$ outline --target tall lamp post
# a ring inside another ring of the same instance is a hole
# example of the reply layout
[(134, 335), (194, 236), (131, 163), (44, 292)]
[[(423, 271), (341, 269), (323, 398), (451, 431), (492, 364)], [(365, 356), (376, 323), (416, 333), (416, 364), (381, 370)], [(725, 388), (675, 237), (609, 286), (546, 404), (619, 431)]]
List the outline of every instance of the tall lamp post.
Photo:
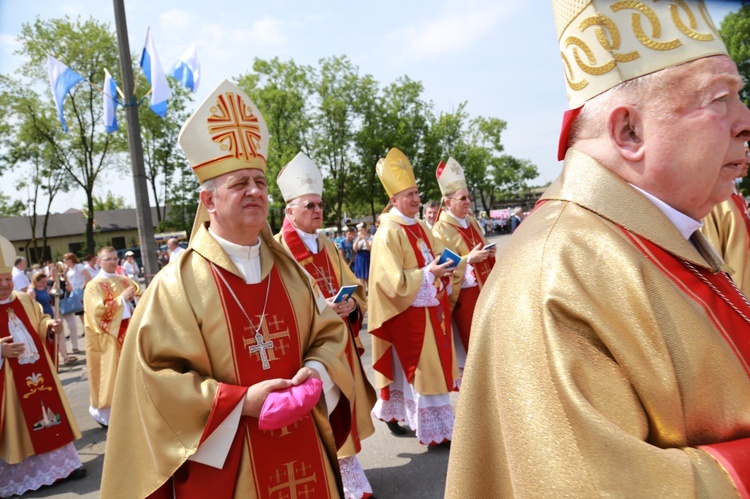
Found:
[(114, 0), (114, 7), (123, 91), (126, 101), (124, 105), (126, 113), (129, 146), (136, 204), (137, 222), (141, 248), (141, 255), (145, 270), (147, 285), (158, 270), (157, 251), (152, 220), (152, 216), (149, 199), (147, 181), (145, 173), (137, 103), (134, 93), (134, 82), (131, 57), (129, 47), (127, 24), (123, 0)]

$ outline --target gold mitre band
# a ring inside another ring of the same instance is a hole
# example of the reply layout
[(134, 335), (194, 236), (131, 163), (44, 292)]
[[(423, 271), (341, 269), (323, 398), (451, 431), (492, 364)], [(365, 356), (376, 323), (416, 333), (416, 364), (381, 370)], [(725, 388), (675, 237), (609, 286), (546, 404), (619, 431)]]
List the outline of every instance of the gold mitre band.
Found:
[(411, 187), (416, 187), (416, 181), (412, 167), (410, 162), (403, 152), (396, 148), (392, 148), (388, 153), (384, 160), (380, 160), (376, 166), (376, 172), (389, 197), (391, 197)]
[(450, 157), (446, 163), (440, 163), (436, 170), (436, 176), (441, 192), (443, 196), (448, 196), (462, 189), (468, 189), (463, 168), (454, 158)]
[(204, 101), (182, 127), (178, 140), (200, 183), (224, 174), (241, 169), (258, 169), (265, 172), (269, 138), (268, 131), (263, 117), (255, 105), (243, 91), (229, 81), (223, 80)]
[(0, 236), (0, 274), (11, 273), (15, 263), (16, 257), (15, 249), (13, 245), (9, 240), (2, 236)]
[(727, 54), (726, 48), (702, 0), (619, 0), (552, 0), (567, 88), (570, 109), (578, 108), (590, 99), (623, 82), (670, 67), (711, 55)]

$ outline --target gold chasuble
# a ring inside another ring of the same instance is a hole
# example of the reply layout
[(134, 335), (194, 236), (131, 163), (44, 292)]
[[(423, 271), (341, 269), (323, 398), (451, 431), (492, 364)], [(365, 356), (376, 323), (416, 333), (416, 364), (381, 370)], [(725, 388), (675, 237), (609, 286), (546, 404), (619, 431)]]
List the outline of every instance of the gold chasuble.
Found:
[[(25, 354), (18, 358), (8, 358), (0, 360), (0, 459), (11, 465), (19, 463), (31, 456), (36, 456), (53, 451), (82, 437), (51, 360), (44, 346), (50, 318), (42, 312), (42, 307), (25, 293), (11, 292), (11, 302), (0, 304), (0, 338), (12, 336), (13, 342), (25, 344)], [(0, 483), (11, 478), (0, 474)]]
[(722, 271), (722, 263), (698, 231), (689, 242), (651, 201), (585, 154), (569, 148), (562, 173), (505, 248), (498, 263), (503, 272), (492, 272), (477, 303), (468, 361), (463, 379), (446, 484), (446, 498), (489, 497), (736, 497), (747, 494), (750, 459), (750, 306)]
[[(366, 307), (366, 297), (363, 287), (359, 286), (353, 296), (359, 306), (344, 321), (349, 332), (346, 354), (348, 363), (353, 374), (356, 392), (352, 410), (353, 415), (350, 433), (345, 443), (338, 451), (338, 459), (354, 456), (361, 450), (361, 441), (375, 432), (370, 413), (376, 401), (376, 394), (368, 380), (361, 363), (360, 355), (365, 351), (359, 335)], [(359, 284), (348, 265), (344, 263), (339, 252), (333, 242), (325, 236), (318, 237), (318, 242), (322, 247), (318, 253), (312, 254), (307, 248), (290, 222), (285, 216), (281, 232), (274, 237), (305, 269), (313, 278), (326, 299), (334, 296), (341, 286)]]
[(135, 287), (135, 296), (140, 296), (141, 292), (138, 283), (124, 276), (106, 277), (99, 274), (86, 284), (84, 295), (84, 321), (86, 336), (86, 359), (89, 381), (91, 407), (98, 409), (111, 407), (120, 355), (129, 319), (122, 320), (123, 304), (120, 295), (129, 286)]
[[(340, 497), (336, 451), (348, 435), (354, 386), (345, 351), (347, 335), (340, 319), (329, 307), (319, 307), (309, 277), (274, 239), (267, 226), (260, 232), (261, 283), (247, 284), (238, 269), (205, 227), (201, 225), (184, 256), (158, 273), (138, 306), (129, 327), (118, 376), (102, 480), (102, 497), (165, 497), (192, 498), (215, 497), (255, 498), (308, 497)], [(238, 427), (227, 426), (228, 417), (244, 398), (248, 386), (270, 378), (291, 378), (307, 361), (320, 361), (341, 391), (341, 400), (329, 419), (323, 396), (315, 409), (293, 424), (274, 431), (260, 431), (257, 418), (239, 417)], [(227, 454), (212, 465), (197, 461), (196, 452), (209, 454), (214, 436), (228, 433), (233, 439)]]
[(740, 194), (734, 193), (731, 198), (715, 206), (713, 210), (703, 219), (704, 225), (701, 230), (727, 264), (732, 270), (732, 278), (739, 288), (743, 291), (746, 296), (750, 296), (750, 217), (745, 199)]
[(423, 267), (428, 264), (417, 248), (423, 245), (435, 256), (443, 252), (442, 244), (434, 238), (422, 221), (408, 226), (397, 214), (385, 213), (380, 216), (380, 226), (375, 235), (372, 246), (368, 311), (368, 325), (372, 340), (372, 356), (375, 373), (376, 388), (387, 391), (387, 387), (393, 382), (392, 347), (398, 356), (408, 381), (420, 395), (445, 394), (453, 390), (458, 371), (452, 337), (450, 321), (449, 301), (444, 285), (436, 297), (442, 305), (427, 307), (411, 307), (423, 282)]
[(467, 265), (467, 255), (478, 244), (485, 245), (489, 243), (484, 237), (478, 223), (474, 217), (470, 215), (465, 216), (468, 226), (465, 230), (457, 220), (446, 211), (442, 211), (432, 230), (433, 234), (444, 246), (462, 257), (453, 275), (452, 284), (453, 288), (450, 297), (452, 313), (465, 349), (468, 349), (472, 318), (478, 296), (494, 265), (496, 259), (492, 257), (472, 265), (473, 273), (477, 286), (461, 288)]

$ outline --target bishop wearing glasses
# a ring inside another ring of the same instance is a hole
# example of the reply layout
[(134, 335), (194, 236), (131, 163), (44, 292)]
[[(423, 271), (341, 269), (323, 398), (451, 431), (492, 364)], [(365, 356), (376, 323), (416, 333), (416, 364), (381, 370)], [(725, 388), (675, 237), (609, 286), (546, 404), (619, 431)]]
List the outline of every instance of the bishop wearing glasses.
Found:
[(333, 299), (342, 286), (358, 285), (358, 281), (334, 244), (328, 237), (319, 237), (317, 230), (322, 227), (325, 204), (322, 200), (323, 178), (317, 166), (308, 156), (301, 152), (280, 171), (277, 177), (277, 184), (286, 203), (285, 216), (281, 231), (275, 236), (276, 240), (290, 252), (295, 259), (314, 279), (329, 305), (341, 318), (347, 327), (347, 361), (354, 376), (356, 390), (349, 436), (338, 455), (346, 498), (358, 498), (369, 497), (373, 491), (356, 456), (361, 449), (360, 441), (374, 433), (370, 412), (376, 400), (376, 395), (363, 370), (359, 356), (365, 351), (359, 336), (366, 307), (365, 290), (359, 285), (352, 296), (337, 302)]

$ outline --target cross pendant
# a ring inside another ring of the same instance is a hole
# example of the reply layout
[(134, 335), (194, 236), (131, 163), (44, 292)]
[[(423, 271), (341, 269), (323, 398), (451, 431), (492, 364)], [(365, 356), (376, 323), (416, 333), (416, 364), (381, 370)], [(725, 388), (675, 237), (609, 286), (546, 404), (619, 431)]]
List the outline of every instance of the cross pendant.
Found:
[(274, 344), (271, 340), (265, 341), (262, 334), (258, 332), (255, 336), (256, 344), (248, 347), (249, 353), (252, 354), (257, 352), (259, 354), (261, 361), (263, 370), (267, 370), (270, 369), (270, 365), (268, 357), (266, 350), (273, 348)]

